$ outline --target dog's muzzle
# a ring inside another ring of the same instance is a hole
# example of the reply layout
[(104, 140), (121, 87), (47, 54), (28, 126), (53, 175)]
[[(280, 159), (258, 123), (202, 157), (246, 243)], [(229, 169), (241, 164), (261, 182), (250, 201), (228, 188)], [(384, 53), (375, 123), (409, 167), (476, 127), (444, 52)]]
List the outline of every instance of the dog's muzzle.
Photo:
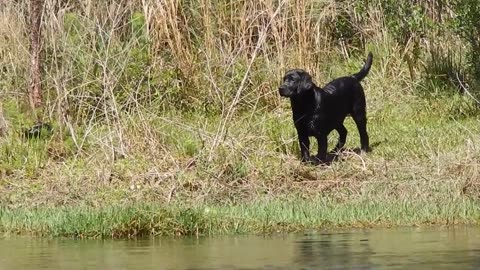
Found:
[(279, 87), (279, 90), (278, 88), (280, 96), (286, 97), (290, 97), (291, 96), (291, 92), (288, 88), (284, 87)]

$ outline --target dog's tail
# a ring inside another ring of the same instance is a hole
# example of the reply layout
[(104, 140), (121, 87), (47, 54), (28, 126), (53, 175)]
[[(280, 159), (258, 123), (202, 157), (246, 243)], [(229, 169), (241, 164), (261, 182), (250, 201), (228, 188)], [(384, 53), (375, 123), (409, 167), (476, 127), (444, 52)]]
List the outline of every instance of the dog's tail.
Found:
[(371, 67), (373, 59), (373, 56), (371, 52), (369, 52), (365, 63), (361, 70), (357, 73), (351, 76), (353, 77), (359, 81), (360, 81), (367, 76)]

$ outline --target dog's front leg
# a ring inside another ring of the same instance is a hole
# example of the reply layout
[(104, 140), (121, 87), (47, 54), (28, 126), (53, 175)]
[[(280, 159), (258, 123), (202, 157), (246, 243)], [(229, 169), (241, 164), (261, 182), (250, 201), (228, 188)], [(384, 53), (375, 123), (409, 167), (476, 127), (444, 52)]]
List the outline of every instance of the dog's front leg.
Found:
[(310, 160), (310, 154), (309, 149), (310, 143), (308, 135), (304, 135), (298, 134), (299, 141), (301, 153), (301, 161), (304, 162), (309, 162)]
[(320, 134), (316, 136), (316, 137), (318, 144), (318, 152), (316, 157), (319, 161), (321, 163), (325, 163), (327, 160), (327, 154), (328, 142), (327, 135), (325, 134)]

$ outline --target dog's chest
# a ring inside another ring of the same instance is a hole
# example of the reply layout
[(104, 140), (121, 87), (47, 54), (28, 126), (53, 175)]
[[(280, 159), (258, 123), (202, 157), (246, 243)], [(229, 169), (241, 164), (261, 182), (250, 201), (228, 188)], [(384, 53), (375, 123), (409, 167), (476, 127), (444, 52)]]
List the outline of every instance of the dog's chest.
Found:
[(294, 117), (295, 125), (297, 129), (303, 133), (306, 133), (311, 136), (316, 134), (320, 131), (322, 131), (327, 127), (326, 124), (325, 117), (322, 115), (315, 114), (311, 114), (311, 115), (306, 114), (300, 116)]

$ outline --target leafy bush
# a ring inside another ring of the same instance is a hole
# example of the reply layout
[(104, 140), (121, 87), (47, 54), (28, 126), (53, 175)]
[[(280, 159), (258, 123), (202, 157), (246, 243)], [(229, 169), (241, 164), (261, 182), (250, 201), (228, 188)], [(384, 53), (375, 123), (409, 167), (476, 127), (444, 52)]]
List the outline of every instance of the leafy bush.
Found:
[(480, 6), (478, 0), (455, 0), (453, 6), (455, 14), (452, 25), (454, 31), (470, 45), (470, 51), (468, 54), (468, 64), (473, 76), (478, 84), (480, 80)]

